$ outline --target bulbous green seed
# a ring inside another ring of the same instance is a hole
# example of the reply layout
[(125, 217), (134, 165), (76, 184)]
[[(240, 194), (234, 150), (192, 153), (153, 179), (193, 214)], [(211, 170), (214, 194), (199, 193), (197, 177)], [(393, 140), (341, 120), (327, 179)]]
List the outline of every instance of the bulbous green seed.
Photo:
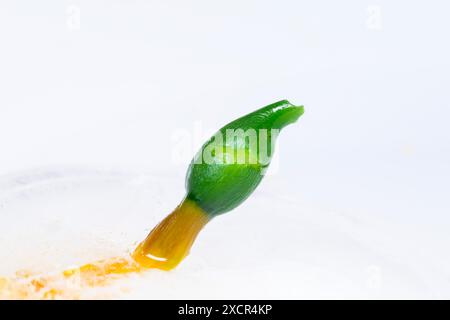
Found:
[(186, 178), (187, 199), (192, 200), (208, 214), (214, 216), (230, 211), (247, 199), (260, 183), (273, 156), (275, 143), (278, 136), (278, 132), (286, 126), (297, 121), (304, 111), (303, 106), (294, 106), (285, 99), (262, 108), (229, 123), (222, 128), (203, 145), (189, 166)]
[(215, 216), (229, 211), (241, 204), (255, 189), (259, 185), (270, 162), (274, 151), (274, 144), (278, 135), (278, 131), (287, 125), (296, 121), (303, 112), (303, 107), (295, 106), (284, 100), (265, 107), (238, 119), (225, 126), (205, 143), (190, 164), (186, 179), (187, 196), (180, 205), (154, 228), (147, 237), (135, 250), (132, 256), (139, 265), (146, 268), (158, 268), (164, 270), (174, 269), (187, 255), (200, 230)]

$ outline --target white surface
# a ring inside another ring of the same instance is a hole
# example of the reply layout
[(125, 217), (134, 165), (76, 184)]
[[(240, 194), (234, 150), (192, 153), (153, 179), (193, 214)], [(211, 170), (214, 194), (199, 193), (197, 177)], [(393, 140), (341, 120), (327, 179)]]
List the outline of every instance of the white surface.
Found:
[[(429, 262), (430, 254), (414, 251), (413, 247), (397, 236), (401, 226), (378, 221), (368, 215), (331, 212), (311, 207), (301, 201), (267, 191), (258, 193), (237, 211), (213, 220), (201, 234), (190, 255), (174, 272), (152, 270), (141, 276), (132, 276), (115, 282), (110, 287), (81, 290), (81, 298), (117, 297), (122, 298), (381, 298), (433, 298), (449, 292), (439, 284), (445, 270)], [(173, 190), (181, 185), (172, 178), (146, 173), (136, 173), (88, 168), (59, 168), (23, 172), (5, 177), (0, 181), (2, 206), (0, 212), (3, 222), (0, 226), (0, 246), (1, 274), (8, 275), (23, 269), (39, 273), (53, 273), (78, 265), (109, 257), (122, 256), (150, 231), (144, 226), (154, 226), (179, 200)], [(408, 238), (408, 230), (403, 229), (402, 234)]]
[[(101, 171), (101, 183), (81, 183), (79, 189), (66, 191), (56, 182), (39, 197), (17, 198), (10, 206), (0, 202), (1, 226), (17, 242), (1, 236), (0, 255), (14, 251), (10, 265), (2, 264), (2, 272), (36, 260), (25, 258), (29, 251), (37, 255), (47, 246), (31, 237), (14, 219), (37, 212), (57, 216), (65, 209), (67, 219), (78, 219), (80, 229), (67, 232), (67, 245), (80, 241), (80, 252), (69, 257), (61, 254), (61, 262), (98, 255), (89, 224), (80, 223), (85, 219), (96, 221), (92, 230), (98, 230), (112, 251), (124, 249), (146, 233), (131, 222), (151, 219), (149, 227), (177, 204), (182, 195), (186, 165), (174, 162), (173, 154), (180, 151), (179, 133), (187, 130), (194, 138), (183, 142), (192, 155), (203, 139), (196, 138), (196, 123), (207, 132), (263, 105), (286, 98), (293, 103), (306, 105), (304, 117), (280, 135), (280, 168), (263, 182), (254, 197), (237, 210), (212, 222), (202, 234), (192, 255), (175, 273), (152, 273), (152, 284), (166, 290), (135, 289), (128, 294), (143, 297), (357, 297), (449, 297), (450, 259), (448, 254), (450, 217), (448, 198), (450, 175), (449, 83), (448, 4), (436, 1), (321, 2), (300, 4), (296, 1), (228, 1), (221, 4), (206, 1), (150, 3), (143, 1), (21, 1), (2, 1), (0, 8), (0, 172), (3, 176), (0, 200), (12, 194), (11, 177), (27, 177), (43, 170), (62, 170), (62, 175), (79, 182), (86, 170)], [(140, 177), (148, 175), (158, 182), (144, 184), (150, 191), (126, 184), (127, 178), (104, 182), (104, 167)], [(131, 211), (128, 206), (136, 193), (143, 202)], [(115, 218), (101, 228), (106, 212), (114, 212)], [(167, 185), (171, 192), (155, 192), (160, 185)], [(59, 234), (45, 231), (41, 240)], [(80, 11), (79, 26), (73, 15)]]

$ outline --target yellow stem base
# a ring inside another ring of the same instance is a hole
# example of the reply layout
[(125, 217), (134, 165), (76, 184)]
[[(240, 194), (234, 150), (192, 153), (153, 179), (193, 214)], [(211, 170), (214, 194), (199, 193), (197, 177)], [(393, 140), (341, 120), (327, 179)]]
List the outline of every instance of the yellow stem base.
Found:
[(210, 216), (206, 213), (193, 202), (189, 200), (186, 200), (154, 228), (143, 242), (137, 247), (132, 256), (137, 263), (146, 268), (156, 268), (164, 270), (170, 270), (176, 267), (189, 253), (191, 247), (199, 232), (210, 220)]

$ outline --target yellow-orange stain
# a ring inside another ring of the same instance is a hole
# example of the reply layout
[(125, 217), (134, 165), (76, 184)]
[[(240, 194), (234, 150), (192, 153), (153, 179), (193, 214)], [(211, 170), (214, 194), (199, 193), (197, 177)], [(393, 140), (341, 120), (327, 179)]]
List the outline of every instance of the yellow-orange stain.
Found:
[(109, 285), (114, 280), (122, 278), (130, 274), (137, 274), (152, 268), (167, 270), (173, 269), (188, 255), (191, 247), (198, 234), (211, 218), (192, 201), (186, 200), (154, 228), (143, 242), (138, 246), (130, 257), (115, 257), (67, 269), (60, 272), (50, 274), (36, 275), (28, 271), (20, 271), (10, 278), (0, 277), (0, 299), (77, 299), (85, 289)]
[(123, 277), (128, 274), (141, 272), (146, 269), (130, 258), (118, 257), (102, 260), (77, 267), (71, 268), (60, 272), (41, 275), (34, 275), (30, 272), (26, 271), (17, 272), (14, 277), (6, 278), (4, 277), (0, 278), (0, 299), (77, 299), (84, 289), (108, 285), (114, 280)]

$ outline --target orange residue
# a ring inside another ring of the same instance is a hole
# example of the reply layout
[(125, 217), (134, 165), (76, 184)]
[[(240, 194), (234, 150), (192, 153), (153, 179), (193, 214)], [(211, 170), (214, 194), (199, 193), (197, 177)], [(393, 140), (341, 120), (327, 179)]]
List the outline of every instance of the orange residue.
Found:
[(27, 271), (16, 272), (15, 276), (8, 278), (0, 277), (0, 299), (77, 299), (84, 290), (95, 287), (106, 286), (114, 280), (128, 274), (141, 272), (145, 269), (130, 258), (116, 257), (67, 269), (61, 272), (39, 275), (35, 275)]
[(67, 269), (56, 273), (40, 275), (36, 275), (28, 271), (20, 271), (10, 278), (0, 277), (0, 299), (78, 299), (82, 292), (88, 288), (106, 286), (116, 279), (125, 277), (127, 275), (140, 273), (151, 268), (169, 270), (175, 267), (187, 256), (194, 241), (199, 232), (210, 219), (208, 215), (191, 201), (186, 200), (153, 229), (147, 237), (136, 249), (130, 257), (115, 257)]

